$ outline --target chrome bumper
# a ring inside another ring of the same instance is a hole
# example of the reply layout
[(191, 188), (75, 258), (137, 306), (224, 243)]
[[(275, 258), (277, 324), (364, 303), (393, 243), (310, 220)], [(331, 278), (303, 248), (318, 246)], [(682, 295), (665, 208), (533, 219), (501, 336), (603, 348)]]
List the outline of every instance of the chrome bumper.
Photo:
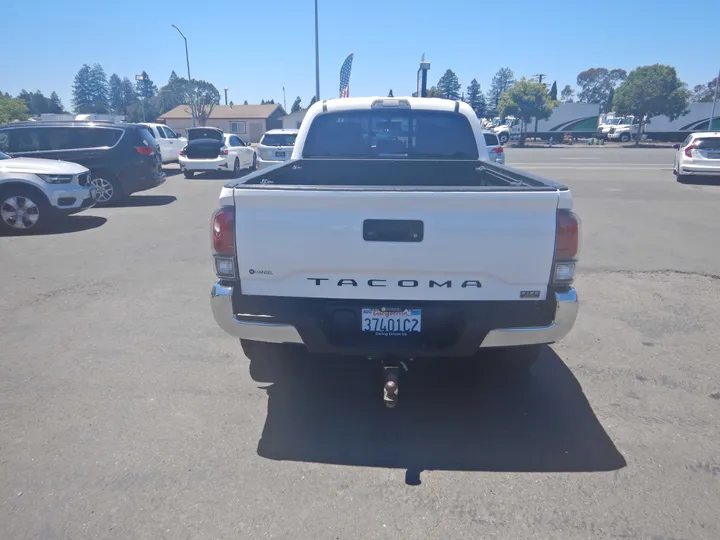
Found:
[[(505, 328), (491, 330), (479, 347), (502, 347), (541, 344), (557, 342), (567, 335), (573, 326), (577, 317), (579, 302), (575, 289), (571, 288), (567, 291), (556, 293), (556, 314), (552, 324), (542, 327)], [(285, 324), (242, 321), (234, 315), (232, 305), (233, 287), (223, 285), (218, 282), (213, 285), (211, 293), (211, 306), (214, 317), (220, 328), (230, 335), (237, 338), (263, 342), (303, 344), (303, 340), (293, 325)]]

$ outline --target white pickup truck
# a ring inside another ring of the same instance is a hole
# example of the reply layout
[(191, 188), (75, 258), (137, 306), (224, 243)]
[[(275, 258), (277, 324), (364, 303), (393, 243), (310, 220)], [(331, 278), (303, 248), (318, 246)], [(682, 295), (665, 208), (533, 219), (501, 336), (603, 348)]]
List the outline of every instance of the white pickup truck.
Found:
[(212, 220), (212, 247), (217, 281), (212, 289), (211, 307), (218, 326), (241, 341), (254, 379), (267, 381), (293, 357), (293, 347), (302, 346), (312, 353), (344, 354), (381, 360), (384, 371), (383, 401), (393, 407), (397, 399), (399, 365), (415, 357), (490, 357), (514, 368), (529, 369), (543, 344), (557, 342), (569, 332), (577, 316), (578, 298), (572, 286), (579, 247), (580, 225), (567, 187), (489, 161), (482, 128), (473, 110), (463, 102), (432, 98), (337, 98), (312, 105), (299, 131), (291, 159), (225, 185)]

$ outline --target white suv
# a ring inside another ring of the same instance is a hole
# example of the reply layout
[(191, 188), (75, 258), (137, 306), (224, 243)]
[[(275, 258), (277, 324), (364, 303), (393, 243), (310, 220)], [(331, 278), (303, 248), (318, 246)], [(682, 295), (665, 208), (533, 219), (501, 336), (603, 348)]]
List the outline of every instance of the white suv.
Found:
[(266, 132), (261, 139), (257, 147), (257, 164), (259, 170), (284, 161), (291, 157), (298, 132), (298, 129), (274, 129)]
[(33, 232), (42, 228), (59, 215), (72, 215), (95, 205), (95, 188), (91, 183), (90, 173), (88, 169), (78, 164), (65, 161), (19, 157), (13, 158), (0, 152), (0, 230), (24, 233)]

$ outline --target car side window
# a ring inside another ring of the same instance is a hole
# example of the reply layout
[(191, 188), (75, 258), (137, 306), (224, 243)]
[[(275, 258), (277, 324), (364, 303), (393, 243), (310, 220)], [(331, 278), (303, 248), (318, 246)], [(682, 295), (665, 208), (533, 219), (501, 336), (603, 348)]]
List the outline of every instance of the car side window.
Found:
[(9, 130), (0, 132), (0, 152), (6, 153), (11, 152), (10, 143), (10, 136), (12, 132)]
[(231, 146), (236, 147), (242, 146), (241, 142), (239, 138), (235, 136), (231, 136), (233, 137), (230, 137), (230, 142)]
[(43, 128), (41, 135), (41, 149), (44, 151), (67, 150), (69, 149), (78, 148), (74, 137), (72, 128), (53, 127), (51, 128)]
[(687, 136), (687, 137), (682, 144), (681, 147), (684, 147), (688, 145), (692, 139), (692, 134), (691, 134)]
[(170, 138), (174, 138), (172, 139), (178, 138), (177, 134), (170, 128), (166, 126), (163, 126), (163, 130), (164, 130), (167, 137)]
[(25, 152), (34, 152), (39, 151), (41, 147), (39, 130), (34, 128), (23, 128), (17, 130), (11, 140), (11, 151), (20, 153)]

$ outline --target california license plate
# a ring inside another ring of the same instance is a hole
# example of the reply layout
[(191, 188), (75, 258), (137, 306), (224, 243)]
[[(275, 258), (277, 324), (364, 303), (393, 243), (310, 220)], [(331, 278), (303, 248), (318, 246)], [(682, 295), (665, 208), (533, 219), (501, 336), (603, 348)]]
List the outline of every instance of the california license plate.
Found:
[(421, 309), (384, 308), (362, 308), (362, 332), (380, 336), (397, 336), (401, 337), (419, 333), (421, 332)]

